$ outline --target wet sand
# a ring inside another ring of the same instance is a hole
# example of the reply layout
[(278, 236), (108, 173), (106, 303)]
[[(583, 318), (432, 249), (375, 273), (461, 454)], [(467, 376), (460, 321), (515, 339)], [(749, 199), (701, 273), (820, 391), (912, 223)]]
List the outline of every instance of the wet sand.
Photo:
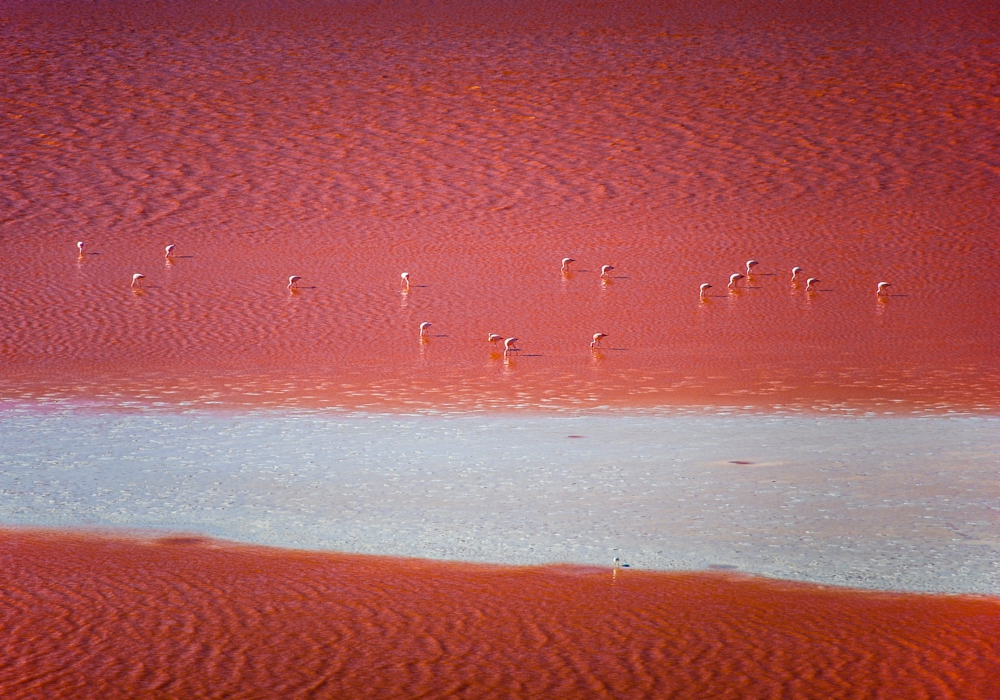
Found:
[(120, 539), (0, 531), (1, 600), (0, 688), (5, 698), (266, 697), (299, 698), (499, 697), (606, 698), (956, 698), (978, 700), (992, 697), (1000, 665), (1000, 608), (996, 599), (861, 593), (718, 574), (661, 574), (562, 567), (501, 568), (231, 546), (200, 538)]

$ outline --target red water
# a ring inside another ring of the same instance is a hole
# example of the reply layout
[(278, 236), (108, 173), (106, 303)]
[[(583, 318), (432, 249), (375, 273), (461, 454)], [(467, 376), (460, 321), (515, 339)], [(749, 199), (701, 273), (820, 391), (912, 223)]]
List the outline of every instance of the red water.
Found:
[[(49, 2), (0, 2), (0, 115), (4, 127), (0, 163), (0, 397), (70, 396), (114, 401), (461, 407), (711, 404), (893, 410), (996, 410), (1000, 405), (998, 160), (1000, 17), (993, 3), (714, 3), (390, 2)], [(521, 354), (506, 364), (485, 340), (489, 331), (520, 337)], [(726, 282), (751, 257), (761, 261), (748, 289), (727, 295)], [(814, 295), (788, 283), (794, 264), (823, 281)], [(598, 330), (610, 334), (599, 354), (587, 346)], [(896, 296), (877, 301), (874, 285), (884, 279)], [(571, 277), (558, 272), (564, 255), (579, 260)], [(602, 285), (596, 271), (607, 262), (618, 278)], [(406, 269), (417, 286), (401, 295), (399, 274)], [(128, 289), (134, 272), (147, 275), (143, 293)], [(291, 273), (304, 277), (299, 293), (284, 288)], [(421, 321), (433, 322), (428, 343), (417, 341)], [(714, 284), (709, 301), (697, 299), (701, 282)], [(178, 246), (172, 263), (162, 257), (167, 243)]]
[(666, 574), (557, 567), (513, 569), (240, 547), (184, 536), (140, 542), (74, 535), (5, 532), (0, 535), (0, 693), (6, 698), (401, 698), (405, 697), (642, 698), (962, 698), (994, 698), (1000, 669), (1000, 601), (986, 598), (862, 593), (719, 574)]

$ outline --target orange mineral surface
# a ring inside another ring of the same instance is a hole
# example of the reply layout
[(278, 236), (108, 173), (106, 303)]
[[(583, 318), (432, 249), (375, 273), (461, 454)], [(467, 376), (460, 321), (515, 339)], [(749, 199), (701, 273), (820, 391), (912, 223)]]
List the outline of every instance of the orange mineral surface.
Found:
[[(0, 162), (0, 397), (62, 397), (223, 404), (465, 408), (700, 405), (876, 410), (996, 410), (1000, 400), (996, 327), (1000, 324), (996, 132), (1000, 18), (994, 3), (716, 3), (402, 2), (48, 2), (0, 2), (0, 117), (4, 134)], [(518, 337), (521, 350), (504, 362), (487, 334)], [(732, 294), (726, 284), (751, 258), (760, 262)], [(609, 334), (596, 353), (587, 346), (597, 331)], [(129, 288), (134, 272), (144, 274), (142, 290)], [(569, 274), (559, 272), (562, 257), (575, 258)], [(879, 281), (889, 281), (888, 296), (875, 296)], [(603, 264), (615, 267), (609, 280), (598, 279)], [(300, 275), (299, 290), (286, 289), (290, 275)], [(433, 323), (422, 343), (417, 326)]]
[(993, 598), (867, 593), (714, 573), (669, 574), (565, 567), (507, 568), (255, 548), (178, 535), (149, 541), (7, 530), (0, 535), (0, 694), (5, 698), (412, 698), (817, 698), (924, 698), (993, 699), (1000, 670), (1000, 603)]

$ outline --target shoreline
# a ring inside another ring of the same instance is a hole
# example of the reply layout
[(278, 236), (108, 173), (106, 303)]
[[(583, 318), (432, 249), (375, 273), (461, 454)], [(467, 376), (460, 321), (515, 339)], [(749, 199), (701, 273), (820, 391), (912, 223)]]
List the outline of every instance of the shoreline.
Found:
[(608, 566), (616, 555), (638, 570), (705, 570), (715, 565), (770, 577), (865, 589), (999, 594), (993, 507), (1000, 452), (999, 419), (991, 417), (883, 417), (740, 415), (417, 415), (301, 412), (215, 413), (121, 413), (65, 410), (0, 412), (0, 436), (9, 448), (0, 462), (0, 521), (16, 526), (103, 527), (197, 533), (219, 539), (297, 549), (514, 565), (569, 564)]

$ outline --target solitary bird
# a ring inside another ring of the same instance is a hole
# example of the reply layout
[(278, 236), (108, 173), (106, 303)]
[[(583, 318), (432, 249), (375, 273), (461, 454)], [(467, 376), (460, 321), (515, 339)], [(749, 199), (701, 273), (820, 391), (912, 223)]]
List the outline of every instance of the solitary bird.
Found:
[(810, 278), (807, 280), (806, 291), (814, 291), (813, 289), (814, 285), (819, 283), (821, 280), (814, 278)]
[(620, 557), (614, 557), (613, 564), (614, 564), (614, 568), (617, 569), (621, 567)]
[(427, 330), (432, 324), (429, 322), (422, 322), (419, 327), (420, 335), (421, 339), (426, 338), (427, 334)]
[(879, 282), (877, 286), (877, 296), (881, 297), (889, 295), (886, 289), (888, 287), (892, 285), (887, 282)]
[(289, 289), (298, 289), (298, 282), (302, 279), (301, 276), (295, 275), (291, 275), (289, 279), (287, 287)]
[(85, 245), (83, 241), (79, 241), (77, 242), (77, 246), (79, 253), (79, 255), (83, 256), (84, 247)]
[(755, 260), (751, 259), (746, 262), (746, 273), (749, 277), (752, 273), (752, 268), (760, 263)]
[(602, 265), (600, 277), (606, 279), (610, 276), (609, 273), (616, 268), (610, 265)]
[(563, 272), (569, 272), (570, 270), (569, 264), (575, 262), (575, 260), (568, 257), (562, 259), (562, 263), (561, 270)]
[(132, 282), (130, 286), (133, 288), (142, 288), (142, 281), (146, 276), (140, 273), (135, 273), (132, 277)]
[(729, 289), (735, 289), (737, 288), (736, 284), (738, 280), (743, 278), (744, 275), (737, 273), (733, 273), (730, 278), (729, 284), (727, 285)]
[(174, 244), (170, 244), (165, 247), (165, 258), (169, 258), (172, 257), (173, 249), (174, 251), (175, 246)]
[(712, 284), (704, 283), (700, 285), (700, 298), (704, 298), (708, 289), (712, 288)]
[(517, 342), (518, 338), (514, 337), (511, 337), (504, 340), (504, 356), (506, 357), (508, 353), (513, 351), (517, 351), (519, 349), (513, 344)]
[(792, 268), (792, 273), (791, 282), (796, 284), (798, 275), (804, 270), (800, 267), (797, 266)]
[(503, 339), (501, 335), (493, 333), (488, 333), (488, 342), (495, 345), (495, 344)]
[(404, 289), (409, 290), (410, 286), (409, 273), (407, 272), (401, 272), (401, 281), (403, 285)]
[(599, 348), (603, 338), (607, 337), (608, 334), (598, 332), (593, 335), (593, 339), (590, 345), (591, 349)]

